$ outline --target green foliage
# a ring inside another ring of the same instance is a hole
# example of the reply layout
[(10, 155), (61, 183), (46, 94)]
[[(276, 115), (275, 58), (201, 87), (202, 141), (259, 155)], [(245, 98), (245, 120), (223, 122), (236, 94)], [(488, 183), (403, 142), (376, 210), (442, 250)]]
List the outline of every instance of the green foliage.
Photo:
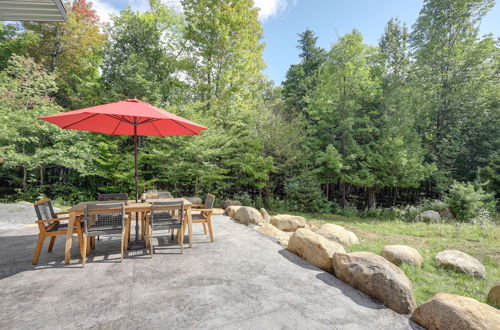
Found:
[[(97, 192), (129, 192), (133, 190), (132, 138), (63, 130), (35, 119), (40, 116), (126, 98), (137, 97), (208, 127), (201, 135), (163, 138), (140, 137), (140, 187), (170, 190), (176, 195), (202, 195), (211, 191), (221, 198), (241, 197), (249, 204), (279, 209), (330, 211), (340, 206), (342, 214), (373, 218), (415, 220), (419, 211), (444, 206), (432, 200), (441, 198), (455, 180), (472, 182), (499, 198), (500, 97), (498, 42), (493, 35), (479, 37), (477, 27), (493, 4), (492, 0), (426, 0), (411, 33), (397, 18), (389, 20), (377, 46), (366, 45), (357, 30), (340, 37), (327, 51), (319, 47), (314, 31), (307, 29), (297, 37), (300, 62), (290, 67), (282, 86), (275, 86), (263, 76), (263, 29), (252, 0), (182, 0), (183, 11), (175, 11), (159, 0), (150, 0), (150, 10), (138, 13), (127, 7), (102, 28), (90, 1), (75, 0), (68, 4), (68, 20), (64, 22), (29, 22), (0, 25), (0, 181), (7, 198), (35, 199), (45, 195), (69, 202), (95, 198)], [(464, 220), (488, 218), (465, 211)], [(460, 189), (453, 188), (449, 195), (458, 194), (455, 200), (466, 199)], [(416, 206), (387, 208), (411, 203)], [(479, 206), (471, 200), (476, 213)]]
[(314, 176), (309, 173), (305, 173), (300, 176), (294, 177), (287, 181), (284, 188), (286, 196), (286, 200), (288, 208), (293, 211), (308, 212), (319, 213), (326, 212), (328, 213), (330, 208), (329, 204), (326, 200), (318, 186), (318, 182), (316, 181)]
[(451, 211), (458, 220), (463, 221), (469, 221), (475, 217), (481, 208), (494, 208), (494, 203), (491, 194), (484, 192), (483, 188), (478, 188), (470, 183), (465, 183), (455, 182), (446, 195), (445, 200), (449, 206)]
[(112, 24), (107, 27), (108, 41), (103, 51), (102, 74), (104, 82), (107, 86), (105, 99), (113, 101), (128, 98), (136, 98), (158, 104), (170, 104), (179, 100), (182, 95), (183, 84), (175, 75), (183, 63), (177, 59), (183, 50), (180, 46), (178, 27), (182, 21), (180, 17), (172, 12), (167, 6), (153, 2), (153, 10), (143, 13), (135, 12), (129, 7), (122, 10), (118, 16), (114, 16)]

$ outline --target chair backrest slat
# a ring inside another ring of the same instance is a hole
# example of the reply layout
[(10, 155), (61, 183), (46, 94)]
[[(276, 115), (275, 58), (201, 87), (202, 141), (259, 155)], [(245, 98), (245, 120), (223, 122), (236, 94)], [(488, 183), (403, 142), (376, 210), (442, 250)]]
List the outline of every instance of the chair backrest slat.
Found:
[[(57, 217), (53, 209), (50, 199), (45, 199), (34, 203), (35, 212), (36, 212), (38, 220), (42, 220), (53, 219), (57, 218)], [(54, 222), (46, 222), (44, 225), (46, 228)]]
[(98, 196), (98, 200), (101, 201), (127, 201), (128, 199), (128, 194), (126, 193), (119, 193), (107, 194), (103, 194), (99, 193)]
[(172, 224), (177, 224), (180, 226), (182, 225), (184, 218), (184, 201), (169, 201), (165, 202), (153, 202), (151, 205), (150, 216), (151, 214), (151, 223), (153, 227), (157, 223), (163, 222), (168, 222)]
[(87, 233), (95, 231), (104, 232), (113, 232), (120, 231), (124, 227), (125, 213), (124, 203), (90, 203), (85, 206), (84, 213), (84, 218), (85, 232)]
[(208, 209), (212, 209), (214, 204), (215, 199), (215, 195), (208, 193), (205, 200), (205, 208)]

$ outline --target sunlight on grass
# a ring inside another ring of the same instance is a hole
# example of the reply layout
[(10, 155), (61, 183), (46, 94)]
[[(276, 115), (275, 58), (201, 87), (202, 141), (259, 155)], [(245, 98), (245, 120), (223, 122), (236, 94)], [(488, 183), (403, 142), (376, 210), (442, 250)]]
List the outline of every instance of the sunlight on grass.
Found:
[[(500, 280), (500, 226), (494, 225), (483, 227), (471, 224), (450, 224), (446, 223), (428, 224), (419, 222), (387, 221), (372, 219), (351, 218), (335, 215), (301, 214), (308, 219), (324, 223), (330, 222), (341, 225), (354, 232), (360, 240), (360, 244), (346, 248), (347, 252), (362, 251), (369, 251), (379, 254), (385, 245), (402, 244), (411, 246), (419, 250), (425, 260), (424, 264), (421, 269), (406, 265), (400, 266), (411, 281), (418, 304), (422, 303), (438, 292), (446, 292), (471, 297), (485, 303), (487, 295), (492, 286)], [(463, 274), (458, 274), (450, 270), (437, 268), (434, 258), (435, 254), (446, 249), (456, 249), (467, 253), (478, 259), (486, 267), (487, 275), (484, 280), (478, 280)]]

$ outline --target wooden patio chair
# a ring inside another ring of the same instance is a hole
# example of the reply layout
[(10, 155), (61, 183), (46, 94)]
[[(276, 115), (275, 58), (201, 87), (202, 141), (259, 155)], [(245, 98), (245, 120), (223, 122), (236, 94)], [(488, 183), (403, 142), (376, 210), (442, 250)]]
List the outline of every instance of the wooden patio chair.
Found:
[(121, 234), (121, 261), (123, 261), (124, 250), (126, 247), (126, 233), (129, 222), (125, 212), (124, 203), (90, 203), (85, 206), (83, 222), (84, 223), (83, 244), (83, 255), (82, 266), (84, 266), (86, 262), (86, 257), (89, 252), (91, 237), (102, 235), (106, 235)]
[[(32, 264), (35, 265), (38, 263), (39, 256), (43, 247), (44, 241), (46, 238), (50, 237), (50, 241), (48, 249), (48, 252), (52, 252), (53, 247), (57, 236), (66, 235), (69, 217), (60, 217), (60, 215), (67, 214), (69, 212), (61, 212), (55, 213), (52, 206), (50, 198), (33, 203), (38, 218), (37, 222), (39, 229), (38, 241), (36, 246)], [(82, 251), (83, 247), (83, 228), (78, 218), (73, 229), (73, 233), (78, 235), (79, 244)]]
[(177, 241), (181, 249), (181, 253), (183, 253), (183, 237), (181, 234), (183, 229), (185, 216), (184, 207), (184, 201), (170, 201), (168, 202), (153, 202), (149, 213), (146, 217), (146, 247), (150, 247), (150, 254), (152, 258), (154, 253), (153, 236), (155, 230), (165, 230), (172, 231), (172, 238), (173, 236), (173, 231), (177, 229)]
[[(122, 202), (127, 203), (129, 197), (127, 193), (109, 193), (111, 194), (103, 193), (98, 193), (98, 201), (118, 201)], [(95, 248), (95, 237), (91, 237), (90, 244), (92, 248)], [(100, 236), (97, 236), (97, 240), (100, 240)], [(130, 240), (130, 237), (128, 237), (128, 240)]]
[[(191, 210), (191, 211), (200, 212), (196, 214), (192, 214), (192, 223), (203, 223), (203, 228), (204, 234), (207, 234), (207, 226), (209, 234), (211, 243), (214, 241), (213, 234), (211, 218), (213, 210), (213, 207), (215, 199), (215, 195), (208, 193), (205, 199), (205, 204), (193, 204)], [(183, 235), (185, 231), (185, 227), (183, 233)]]

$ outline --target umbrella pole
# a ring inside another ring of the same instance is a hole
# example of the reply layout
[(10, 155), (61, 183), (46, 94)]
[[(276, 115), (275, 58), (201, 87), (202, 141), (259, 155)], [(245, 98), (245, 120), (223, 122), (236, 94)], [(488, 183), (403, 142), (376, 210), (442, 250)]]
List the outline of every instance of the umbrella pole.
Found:
[[(138, 142), (137, 129), (137, 125), (134, 125), (134, 170), (135, 192), (135, 201), (137, 204), (138, 200)], [(136, 219), (135, 234), (135, 238), (136, 242), (138, 240), (139, 230), (139, 214), (140, 213), (136, 212)]]

